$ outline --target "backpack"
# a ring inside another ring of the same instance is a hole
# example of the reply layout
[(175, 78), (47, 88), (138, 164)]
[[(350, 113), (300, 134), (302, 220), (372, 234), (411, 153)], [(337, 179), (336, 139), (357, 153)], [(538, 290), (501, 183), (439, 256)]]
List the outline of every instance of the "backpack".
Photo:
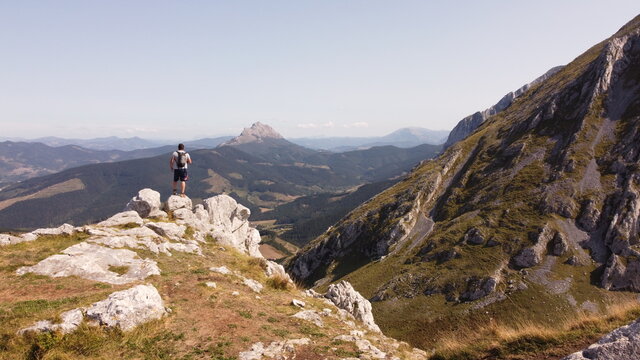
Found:
[(177, 151), (178, 155), (176, 163), (179, 168), (183, 168), (185, 167), (187, 163), (186, 152), (182, 151)]

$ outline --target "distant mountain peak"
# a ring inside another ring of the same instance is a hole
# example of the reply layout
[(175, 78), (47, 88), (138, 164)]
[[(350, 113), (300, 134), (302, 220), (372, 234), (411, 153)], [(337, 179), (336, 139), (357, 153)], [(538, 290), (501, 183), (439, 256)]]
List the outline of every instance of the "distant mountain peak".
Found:
[(267, 139), (283, 139), (283, 136), (281, 135), (269, 125), (260, 122), (256, 122), (250, 127), (244, 129), (240, 135), (222, 144), (221, 146), (232, 145), (237, 145), (255, 142), (263, 142)]

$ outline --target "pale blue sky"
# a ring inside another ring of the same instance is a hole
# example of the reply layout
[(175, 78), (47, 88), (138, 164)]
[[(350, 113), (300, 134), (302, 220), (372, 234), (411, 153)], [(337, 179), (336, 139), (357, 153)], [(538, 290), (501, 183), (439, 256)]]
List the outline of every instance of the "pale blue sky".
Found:
[(553, 66), (569, 62), (586, 49), (609, 36), (640, 12), (640, 0), (474, 1), (380, 1), (376, 0), (206, 1), (25, 1), (0, 0), (0, 137), (36, 137), (50, 135), (67, 137), (138, 136), (149, 138), (194, 138), (236, 133), (258, 120), (270, 124), (287, 137), (314, 136), (359, 136), (382, 135), (404, 126), (413, 126), (450, 130), (461, 117), (494, 104), (502, 95), (537, 77)]

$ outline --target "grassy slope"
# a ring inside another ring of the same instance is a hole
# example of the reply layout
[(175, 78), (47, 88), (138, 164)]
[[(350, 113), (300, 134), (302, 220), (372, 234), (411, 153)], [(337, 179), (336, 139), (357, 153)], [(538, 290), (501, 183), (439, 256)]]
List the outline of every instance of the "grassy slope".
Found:
[[(320, 299), (302, 298), (300, 292), (294, 289), (280, 289), (278, 285), (269, 286), (270, 282), (265, 278), (260, 259), (252, 258), (212, 242), (202, 245), (204, 257), (176, 252), (171, 256), (136, 250), (141, 257), (156, 260), (163, 275), (150, 277), (140, 283), (152, 283), (160, 293), (171, 314), (160, 320), (148, 323), (128, 332), (105, 329), (82, 325), (78, 331), (67, 335), (49, 334), (17, 336), (15, 331), (44, 319), (56, 319), (61, 312), (103, 299), (110, 293), (131, 287), (135, 284), (117, 286), (76, 278), (52, 278), (29, 274), (17, 277), (15, 270), (21, 266), (31, 265), (85, 238), (83, 233), (75, 236), (42, 237), (35, 241), (0, 248), (0, 275), (3, 280), (0, 284), (0, 359), (197, 359), (235, 359), (239, 352), (248, 350), (253, 343), (260, 341), (268, 344), (273, 341), (310, 337), (313, 344), (297, 349), (298, 357), (306, 359), (333, 359), (358, 356), (354, 343), (334, 341), (334, 336), (345, 333), (344, 324), (330, 317), (323, 318), (324, 328), (290, 317), (301, 309), (289, 305), (292, 298), (303, 299), (307, 304), (306, 309), (320, 310), (328, 306)], [(259, 296), (243, 285), (240, 277), (210, 272), (208, 267), (222, 265), (267, 285)], [(207, 281), (216, 281), (216, 289), (205, 286)], [(373, 343), (381, 347), (385, 346), (372, 339)], [(231, 295), (236, 290), (239, 296)]]

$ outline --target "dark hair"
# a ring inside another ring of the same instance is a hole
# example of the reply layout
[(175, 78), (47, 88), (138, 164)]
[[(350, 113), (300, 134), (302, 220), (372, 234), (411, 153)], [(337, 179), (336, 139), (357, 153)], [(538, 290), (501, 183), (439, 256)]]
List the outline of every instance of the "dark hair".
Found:
[(180, 143), (178, 146), (178, 150), (184, 150), (184, 144)]

